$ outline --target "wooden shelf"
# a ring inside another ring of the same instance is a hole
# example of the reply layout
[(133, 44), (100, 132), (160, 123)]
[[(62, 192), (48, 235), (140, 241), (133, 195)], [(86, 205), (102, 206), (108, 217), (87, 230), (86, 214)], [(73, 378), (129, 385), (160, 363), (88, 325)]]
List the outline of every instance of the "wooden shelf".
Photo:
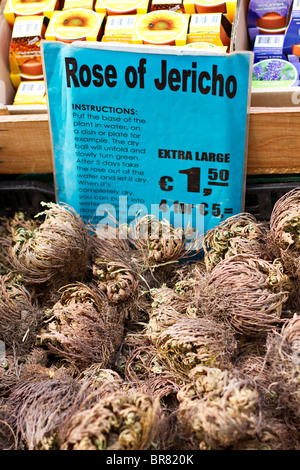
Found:
[[(300, 146), (300, 107), (295, 108), (250, 108), (250, 115), (248, 147), (247, 175), (279, 174), (287, 174), (300, 173), (300, 156), (299, 152)], [(7, 115), (0, 115), (0, 174), (47, 173), (53, 173), (51, 145), (48, 114), (33, 114)]]

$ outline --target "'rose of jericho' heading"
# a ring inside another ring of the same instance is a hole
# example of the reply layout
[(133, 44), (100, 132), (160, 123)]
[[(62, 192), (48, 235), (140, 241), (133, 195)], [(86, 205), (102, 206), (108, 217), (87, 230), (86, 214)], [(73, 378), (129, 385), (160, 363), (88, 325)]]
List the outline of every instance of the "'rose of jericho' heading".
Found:
[[(169, 90), (176, 92), (209, 94), (213, 96), (224, 97), (232, 99), (236, 96), (237, 90), (237, 81), (234, 75), (225, 76), (219, 72), (217, 65), (212, 65), (211, 70), (198, 70), (198, 65), (196, 61), (191, 61), (191, 68), (180, 70), (176, 68), (169, 68), (167, 59), (163, 59), (157, 76), (153, 81), (155, 88), (160, 91)], [(85, 64), (79, 65), (77, 61), (74, 57), (67, 57), (65, 60), (65, 66), (67, 87), (88, 87), (93, 86), (97, 88), (105, 87), (113, 88), (117, 85), (119, 77), (117, 70), (113, 65), (107, 65), (104, 67), (97, 63), (91, 67)], [(131, 65), (126, 68), (123, 79), (129, 88), (145, 88), (145, 78), (147, 71), (147, 59), (141, 58), (137, 68)]]

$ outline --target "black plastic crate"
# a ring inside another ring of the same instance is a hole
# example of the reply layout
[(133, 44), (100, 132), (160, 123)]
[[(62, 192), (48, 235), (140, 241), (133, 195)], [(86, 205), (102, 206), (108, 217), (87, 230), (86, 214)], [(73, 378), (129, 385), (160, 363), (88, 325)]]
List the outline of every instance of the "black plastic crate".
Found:
[[(44, 209), (40, 202), (55, 202), (55, 191), (52, 185), (41, 181), (29, 180), (22, 181), (8, 180), (6, 181), (0, 181), (0, 216), (12, 216), (16, 211), (21, 211), (26, 213), (28, 217), (33, 217)], [(247, 182), (245, 198), (245, 211), (255, 216), (257, 220), (268, 222), (275, 202), (282, 196), (291, 190), (300, 186), (300, 181), (276, 182), (258, 182), (257, 183)]]
[(297, 187), (300, 187), (299, 181), (289, 182), (256, 183), (248, 183), (246, 187), (245, 204), (245, 211), (255, 216), (257, 220), (269, 222), (270, 218), (275, 202), (288, 192)]
[(55, 202), (55, 191), (52, 185), (39, 181), (15, 181), (9, 180), (7, 181), (0, 181), (0, 216), (7, 216), (5, 217), (13, 216), (17, 211), (21, 211), (31, 218), (43, 210), (43, 206), (39, 203), (43, 202)]

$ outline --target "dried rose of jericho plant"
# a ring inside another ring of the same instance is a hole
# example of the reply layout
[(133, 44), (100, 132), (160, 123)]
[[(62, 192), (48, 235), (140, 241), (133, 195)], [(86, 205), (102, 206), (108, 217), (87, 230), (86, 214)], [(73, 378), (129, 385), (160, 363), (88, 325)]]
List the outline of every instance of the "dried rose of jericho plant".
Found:
[(291, 419), (299, 420), (300, 414), (299, 408), (300, 400), (300, 316), (296, 313), (293, 317), (285, 322), (280, 332), (273, 331), (269, 335), (267, 341), (267, 351), (266, 356), (270, 365), (270, 373), (274, 384), (269, 388), (276, 394), (280, 404), (286, 409), (290, 411)]
[(259, 431), (260, 426), (259, 405), (259, 396), (255, 386), (250, 380), (243, 377), (236, 371), (221, 370), (217, 368), (199, 366), (191, 371), (190, 376), (191, 382), (178, 393), (178, 398), (180, 402), (176, 415), (184, 433), (191, 437), (200, 449), (226, 449), (242, 440), (255, 437)]
[[(144, 331), (145, 335), (155, 344), (157, 337), (161, 332), (181, 318), (197, 318), (197, 310), (194, 304), (193, 297), (184, 295), (181, 290), (179, 295), (178, 290), (164, 286), (159, 288), (151, 290), (151, 295), (153, 299), (149, 313), (149, 321), (148, 321)], [(176, 289), (180, 289), (178, 285)]]
[(101, 291), (105, 293), (109, 301), (114, 304), (122, 303), (127, 300), (136, 300), (138, 293), (138, 289), (141, 279), (138, 272), (137, 265), (134, 258), (135, 252), (130, 245), (128, 239), (122, 237), (122, 231), (118, 229), (108, 229), (104, 232), (96, 232), (97, 236), (93, 238), (93, 244), (92, 259), (93, 261), (92, 272), (98, 287)]
[(76, 412), (71, 417), (60, 430), (61, 439), (62, 441), (61, 450), (145, 450), (149, 449), (157, 433), (161, 418), (161, 411), (158, 401), (151, 398), (145, 394), (134, 390), (124, 392), (114, 392), (102, 398), (89, 408), (85, 409), (83, 407)]
[(164, 358), (166, 363), (171, 370), (179, 371), (185, 375), (188, 374), (191, 369), (200, 364), (207, 366), (223, 367), (230, 367), (232, 357), (236, 350), (237, 345), (233, 330), (211, 319), (205, 318), (185, 318), (176, 321), (174, 324), (164, 330), (157, 338), (156, 345), (160, 355)]
[(300, 239), (299, 235), (300, 231), (300, 188), (298, 187), (290, 191), (281, 197), (274, 205), (270, 218), (270, 233), (268, 241), (275, 251), (279, 251), (279, 255), (287, 272), (293, 277), (299, 277), (300, 273)]
[[(137, 253), (137, 259), (142, 273), (152, 274), (154, 283), (150, 287), (155, 287), (165, 279), (169, 279), (170, 275), (174, 270), (174, 265), (185, 258), (193, 252), (199, 251), (200, 247), (199, 237), (191, 227), (184, 228), (180, 227), (174, 228), (170, 222), (165, 219), (161, 220), (152, 215), (147, 215), (135, 220), (130, 226), (128, 230), (130, 240), (136, 249)], [(151, 275), (148, 282), (151, 283)], [(161, 275), (162, 279), (156, 278)]]
[(14, 428), (16, 429), (19, 440), (23, 441), (28, 450), (45, 450), (50, 449), (57, 450), (58, 446), (57, 435), (59, 425), (64, 422), (71, 410), (74, 410), (75, 404), (77, 399), (79, 405), (84, 396), (80, 394), (81, 388), (80, 384), (66, 374), (65, 376), (61, 375), (57, 378), (54, 371), (41, 368), (40, 372), (35, 369), (33, 374), (29, 374), (25, 377), (20, 379), (12, 391), (8, 399), (7, 404), (14, 418)]
[[(216, 316), (226, 321), (236, 330), (240, 333), (247, 336), (265, 335), (268, 331), (282, 323), (281, 319), (283, 307), (289, 296), (287, 289), (287, 278), (276, 262), (272, 263), (249, 254), (242, 254), (233, 256), (217, 264), (207, 279), (207, 287), (203, 284), (198, 296), (199, 302), (205, 309), (205, 302), (210, 315)], [(214, 300), (210, 297), (210, 292), (213, 292)]]
[(121, 344), (123, 337), (124, 326), (122, 314), (117, 311), (115, 307), (110, 306), (93, 286), (79, 283), (64, 287), (60, 299), (47, 314), (48, 319), (44, 323), (43, 328), (39, 334), (39, 341), (55, 353), (81, 370), (95, 363), (100, 363), (103, 368), (110, 366), (115, 359), (116, 353)]
[(203, 243), (204, 259), (207, 270), (211, 270), (222, 260), (234, 255), (242, 253), (250, 253), (254, 254), (260, 258), (264, 258), (264, 255), (267, 254), (267, 247), (265, 243), (265, 239), (267, 231), (267, 227), (265, 224), (258, 222), (254, 216), (248, 213), (241, 213), (228, 218), (223, 222), (207, 232), (204, 237)]
[(7, 347), (14, 347), (17, 352), (20, 353), (28, 351), (35, 341), (39, 326), (42, 320), (42, 312), (35, 303), (30, 292), (24, 287), (18, 275), (12, 272), (0, 277), (0, 339), (5, 343)]
[(104, 391), (106, 387), (109, 391), (113, 387), (118, 391), (123, 383), (123, 380), (119, 374), (113, 369), (104, 368), (98, 363), (91, 365), (82, 371), (78, 378), (79, 382), (83, 384), (89, 382), (89, 389), (93, 391), (100, 388)]
[(17, 211), (12, 218), (1, 217), (0, 222), (0, 273), (4, 274), (9, 272), (13, 268), (13, 264), (10, 258), (9, 253), (13, 245), (18, 245), (20, 246), (28, 240), (34, 233), (40, 224), (40, 221), (29, 218), (22, 211)]
[[(161, 400), (162, 398), (174, 396), (185, 381), (181, 374), (176, 371), (169, 369), (165, 363), (163, 356), (160, 356), (156, 348), (150, 343), (140, 339), (133, 348), (127, 359), (124, 374), (125, 380), (134, 387), (138, 388), (142, 391), (153, 397), (157, 397)], [(132, 346), (134, 343), (134, 337), (132, 340)]]
[(65, 205), (50, 203), (42, 203), (47, 207), (45, 211), (39, 215), (45, 216), (44, 221), (30, 232), (17, 229), (13, 236), (13, 240), (10, 249), (10, 258), (14, 269), (21, 273), (25, 282), (39, 284), (48, 282), (57, 287), (64, 285), (70, 282), (83, 279), (88, 269), (90, 244), (90, 236), (84, 223), (78, 214), (72, 209)]

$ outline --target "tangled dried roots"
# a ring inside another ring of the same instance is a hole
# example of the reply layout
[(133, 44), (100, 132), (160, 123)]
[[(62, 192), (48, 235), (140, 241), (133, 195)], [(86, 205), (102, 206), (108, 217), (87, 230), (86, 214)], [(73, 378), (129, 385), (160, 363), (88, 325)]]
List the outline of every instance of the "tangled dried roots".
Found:
[(265, 239), (267, 231), (266, 225), (257, 221), (254, 216), (248, 213), (241, 213), (228, 218), (223, 222), (207, 232), (204, 238), (203, 243), (204, 259), (207, 270), (209, 271), (215, 267), (219, 262), (231, 256), (243, 253), (247, 253), (252, 254), (260, 258), (264, 258), (267, 253), (267, 247), (265, 243)]
[(76, 366), (80, 371), (94, 363), (99, 363), (104, 368), (108, 367), (114, 361), (116, 353), (121, 344), (123, 338), (124, 326), (122, 315), (113, 307), (108, 305), (94, 288), (79, 283), (73, 286), (66, 286), (62, 293), (61, 299), (55, 304), (48, 314), (49, 319), (44, 322), (43, 328), (39, 334), (39, 340), (42, 344), (46, 344), (53, 352), (61, 356), (67, 361)]
[(164, 357), (166, 362), (170, 368), (180, 371), (184, 374), (188, 374), (191, 369), (200, 364), (207, 366), (226, 367), (230, 367), (232, 357), (236, 350), (237, 345), (233, 330), (211, 319), (205, 318), (185, 318), (179, 320), (171, 326), (166, 329), (158, 336), (156, 344), (159, 354)]
[(300, 243), (299, 239), (300, 223), (300, 188), (298, 187), (287, 193), (277, 200), (273, 208), (270, 218), (270, 232), (269, 243), (279, 250), (280, 256), (286, 270), (290, 275), (299, 277), (300, 273)]
[(231, 446), (241, 440), (255, 437), (259, 429), (259, 396), (254, 384), (249, 380), (244, 378), (237, 373), (226, 370), (222, 371), (219, 369), (199, 366), (190, 373), (191, 383), (182, 389), (178, 397), (180, 402), (177, 414), (178, 420), (184, 432), (191, 436), (201, 449), (223, 449)]
[(45, 215), (45, 220), (37, 227), (30, 231), (25, 230), (18, 228), (14, 234), (12, 244), (10, 248), (10, 257), (13, 268), (22, 274), (25, 282), (32, 283), (42, 283), (49, 282), (56, 287), (64, 285), (75, 280), (82, 280), (88, 270), (90, 251), (90, 237), (86, 226), (78, 214), (72, 209), (65, 205), (60, 205), (49, 202), (46, 211), (38, 215)]
[(149, 449), (158, 431), (161, 411), (157, 400), (153, 400), (145, 394), (133, 390), (126, 392), (120, 392), (112, 393), (108, 396), (101, 399), (90, 408), (77, 410), (61, 430), (62, 442), (61, 450), (145, 450)]
[(291, 412), (291, 418), (299, 419), (300, 415), (300, 338), (300, 316), (295, 314), (293, 318), (286, 321), (280, 332), (273, 332), (269, 334), (267, 345), (267, 357), (270, 364), (271, 376), (274, 383), (272, 390), (277, 394), (280, 404)]
[(13, 428), (12, 417), (9, 409), (5, 403), (0, 403), (0, 450), (18, 450), (18, 444), (16, 435), (14, 427)]
[(33, 300), (32, 295), (24, 286), (17, 276), (13, 272), (0, 277), (0, 339), (9, 347), (14, 347), (17, 353), (28, 352), (35, 340), (42, 317), (42, 313)]
[(267, 450), (297, 450), (297, 441), (291, 433), (289, 428), (283, 419), (279, 419), (275, 417), (267, 417), (261, 424), (261, 426), (258, 435), (253, 438), (249, 438), (238, 442), (233, 445), (229, 450), (258, 450), (262, 451)]
[[(249, 336), (264, 335), (276, 326), (280, 325), (283, 305), (288, 300), (289, 294), (285, 289), (287, 284), (287, 278), (278, 265), (277, 261), (272, 263), (248, 254), (242, 254), (233, 256), (220, 262), (211, 272), (206, 289), (213, 289), (215, 296), (214, 302), (209, 298), (211, 314), (224, 319), (240, 333)], [(199, 294), (199, 302), (205, 303), (205, 295)]]
[(27, 449), (32, 450), (38, 450), (57, 449), (58, 445), (57, 438), (57, 434), (59, 425), (64, 422), (71, 409), (74, 408), (76, 401), (80, 396), (80, 385), (73, 379), (66, 375), (58, 379), (53, 372), (46, 369), (40, 369), (40, 371), (34, 368), (32, 373), (18, 381), (7, 400), (7, 404), (15, 421), (14, 426), (16, 430), (18, 438), (22, 441)]

